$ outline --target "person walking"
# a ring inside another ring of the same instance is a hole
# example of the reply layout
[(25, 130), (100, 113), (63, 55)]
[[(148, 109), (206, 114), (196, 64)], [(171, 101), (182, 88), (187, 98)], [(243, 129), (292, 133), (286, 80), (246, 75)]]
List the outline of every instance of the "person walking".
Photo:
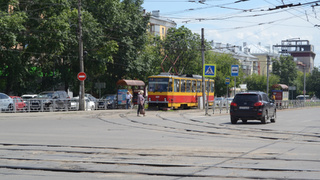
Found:
[(128, 91), (127, 90), (126, 99), (126, 109), (132, 108), (131, 107), (132, 94)]
[(144, 92), (142, 89), (138, 94), (137, 100), (138, 108), (137, 112), (137, 116), (141, 116), (138, 114), (143, 114), (144, 117), (145, 115), (145, 111), (144, 106), (145, 98), (143, 96)]

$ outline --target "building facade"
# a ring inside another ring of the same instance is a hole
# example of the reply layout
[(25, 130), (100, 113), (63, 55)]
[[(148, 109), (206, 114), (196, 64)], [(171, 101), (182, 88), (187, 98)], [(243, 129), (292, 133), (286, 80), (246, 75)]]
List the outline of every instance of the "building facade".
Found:
[(300, 40), (300, 38), (295, 38), (297, 39), (291, 39), (283, 40), (281, 41), (281, 45), (275, 45), (275, 47), (279, 47), (279, 53), (283, 55), (291, 55), (296, 63), (299, 70), (301, 71), (312, 72), (314, 67), (314, 59), (316, 54), (314, 52), (314, 46), (310, 44), (308, 40)]
[(178, 25), (173, 21), (168, 19), (161, 18), (160, 15), (160, 11), (158, 10), (156, 11), (152, 11), (150, 18), (149, 26), (149, 32), (154, 35), (156, 36), (160, 36), (161, 39), (163, 39), (166, 35), (169, 28), (174, 28)]

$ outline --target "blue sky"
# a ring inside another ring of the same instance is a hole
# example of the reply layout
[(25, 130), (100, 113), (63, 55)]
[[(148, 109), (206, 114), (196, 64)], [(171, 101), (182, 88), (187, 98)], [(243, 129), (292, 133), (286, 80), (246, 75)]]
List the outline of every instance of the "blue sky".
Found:
[[(303, 40), (309, 40), (310, 44), (314, 45), (314, 52), (317, 54), (315, 60), (315, 66), (320, 66), (320, 26), (320, 11), (320, 7), (316, 3), (320, 5), (320, 1), (310, 0), (206, 0), (202, 3), (192, 0), (144, 0), (143, 8), (148, 12), (155, 10), (160, 10), (160, 17), (172, 20), (176, 22), (178, 27), (184, 25), (195, 33), (201, 34), (201, 28), (204, 28), (206, 39), (225, 44), (242, 45), (244, 41), (248, 44), (256, 44), (260, 43), (265, 46), (281, 44), (281, 40), (296, 38)], [(285, 8), (279, 8), (281, 6), (290, 4), (293, 6)]]

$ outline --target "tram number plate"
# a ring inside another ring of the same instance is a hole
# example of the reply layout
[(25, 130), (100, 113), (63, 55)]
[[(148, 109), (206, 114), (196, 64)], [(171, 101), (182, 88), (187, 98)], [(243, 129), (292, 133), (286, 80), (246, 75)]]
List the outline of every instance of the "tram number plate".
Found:
[(240, 106), (239, 109), (243, 109), (246, 110), (250, 108), (247, 106)]
[(160, 96), (156, 96), (156, 98), (160, 98)]

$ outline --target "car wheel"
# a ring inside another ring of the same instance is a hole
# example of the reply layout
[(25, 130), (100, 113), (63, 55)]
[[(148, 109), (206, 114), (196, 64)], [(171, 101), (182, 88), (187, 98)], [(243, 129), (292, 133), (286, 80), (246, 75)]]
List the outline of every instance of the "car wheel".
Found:
[(12, 112), (14, 108), (12, 104), (9, 104), (8, 109), (11, 113)]
[(266, 111), (264, 115), (261, 119), (261, 123), (263, 124), (267, 124), (266, 123), (268, 119), (268, 112)]
[(231, 116), (231, 122), (232, 124), (236, 124), (238, 120), (236, 117)]
[(274, 111), (273, 117), (270, 119), (272, 123), (275, 123), (276, 121), (276, 111)]

